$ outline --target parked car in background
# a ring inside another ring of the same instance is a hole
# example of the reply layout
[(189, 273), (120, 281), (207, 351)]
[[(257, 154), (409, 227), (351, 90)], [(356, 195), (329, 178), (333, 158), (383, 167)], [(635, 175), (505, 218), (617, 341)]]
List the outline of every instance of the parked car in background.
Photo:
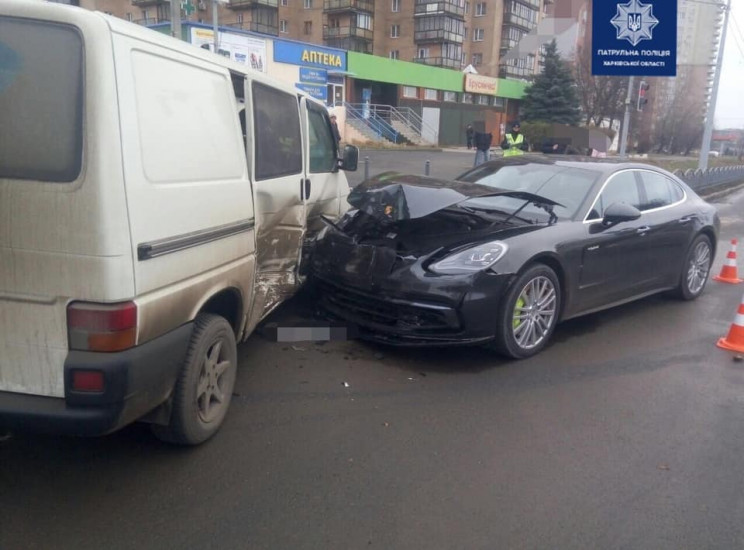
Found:
[[(298, 271), (303, 244), (321, 224), (320, 215), (336, 220), (345, 210), (349, 185), (340, 167), (327, 111), (322, 104), (251, 69), (159, 33), (100, 13), (52, 3), (5, 0), (0, 5), (0, 237), (0, 427), (78, 435), (103, 435), (138, 419), (150, 422), (159, 438), (182, 444), (202, 443), (218, 430), (229, 407), (237, 368), (236, 341), (247, 339), (259, 321), (296, 290), (301, 281)], [(341, 167), (355, 170), (358, 150), (348, 146)]]
[(664, 291), (672, 291), (683, 300), (693, 300), (703, 292), (717, 244), (719, 224), (716, 211), (673, 174), (647, 165), (528, 155), (486, 162), (451, 181), (385, 172), (355, 188), (348, 197), (352, 208), (338, 223), (332, 223), (320, 234), (312, 263), (312, 273), (320, 295), (320, 304), (328, 316), (358, 325), (361, 336), (388, 344), (413, 346), (484, 344), (512, 358), (527, 358), (545, 348), (558, 322)]

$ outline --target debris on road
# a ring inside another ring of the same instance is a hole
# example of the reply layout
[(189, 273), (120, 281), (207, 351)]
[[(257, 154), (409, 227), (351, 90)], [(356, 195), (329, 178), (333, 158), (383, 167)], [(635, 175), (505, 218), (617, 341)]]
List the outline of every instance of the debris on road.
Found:
[(344, 387), (349, 388), (350, 386), (351, 385), (347, 382), (343, 382), (342, 384)]
[(670, 469), (669, 465), (666, 463), (660, 463), (657, 467), (658, 470), (667, 471), (671, 470)]
[(301, 347), (293, 345), (290, 347), (295, 351), (306, 351), (306, 348)]
[(733, 359), (734, 362), (740, 362), (744, 361), (744, 356), (740, 355), (735, 355)]

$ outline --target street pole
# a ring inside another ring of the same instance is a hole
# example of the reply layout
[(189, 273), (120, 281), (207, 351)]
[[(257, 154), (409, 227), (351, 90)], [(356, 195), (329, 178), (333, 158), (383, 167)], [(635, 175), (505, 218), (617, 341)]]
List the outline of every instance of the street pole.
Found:
[(217, 54), (219, 49), (218, 21), (218, 0), (212, 0), (212, 13), (213, 31), (214, 49), (214, 53)]
[(182, 39), (181, 30), (181, 5), (180, 0), (170, 0), (171, 33), (172, 36), (180, 40)]
[(708, 166), (708, 159), (713, 128), (716, 102), (722, 65), (727, 27), (731, 4), (731, 0), (728, 0), (727, 7), (726, 5), (720, 45), (717, 58), (716, 67), (710, 101), (709, 101), (704, 132), (700, 152), (698, 168), (702, 170), (706, 170)]
[(632, 92), (634, 80), (634, 76), (630, 76), (628, 82), (628, 86), (625, 104), (625, 109), (621, 133), (619, 154), (620, 158), (625, 159), (626, 157), (626, 148), (628, 132), (628, 128), (630, 120), (630, 112), (632, 97)]

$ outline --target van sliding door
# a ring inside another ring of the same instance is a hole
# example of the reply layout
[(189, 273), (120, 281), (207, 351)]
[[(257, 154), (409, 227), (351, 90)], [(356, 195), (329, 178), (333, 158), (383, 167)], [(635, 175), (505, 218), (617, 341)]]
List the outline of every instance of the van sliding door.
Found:
[(248, 78), (245, 85), (247, 133), (250, 137), (247, 145), (252, 157), (257, 237), (257, 271), (258, 282), (256, 307), (252, 316), (255, 320), (257, 309), (262, 317), (295, 289), (298, 262), (305, 231), (306, 210), (305, 205), (305, 181), (300, 110), (297, 96), (252, 79)]

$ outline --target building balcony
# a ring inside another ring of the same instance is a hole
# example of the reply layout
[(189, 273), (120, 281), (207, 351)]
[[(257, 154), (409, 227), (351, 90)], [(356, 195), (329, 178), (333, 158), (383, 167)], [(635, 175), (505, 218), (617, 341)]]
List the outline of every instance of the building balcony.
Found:
[(135, 20), (132, 20), (133, 23), (138, 24), (144, 26), (149, 26), (161, 23), (170, 23), (170, 18), (149, 17), (147, 18)]
[(460, 59), (454, 59), (443, 57), (417, 57), (413, 59), (413, 62), (432, 66), (456, 69), (460, 69), (462, 65)]
[(323, 8), (325, 12), (333, 13), (354, 12), (363, 12), (374, 13), (374, 0), (324, 0)]
[(414, 31), (414, 40), (417, 44), (426, 43), (439, 43), (446, 42), (458, 44), (462, 44), (464, 40), (464, 36), (444, 29), (432, 29), (434, 30), (418, 31)]
[(464, 7), (461, 7), (458, 3), (447, 1), (417, 1), (414, 8), (414, 16), (429, 15), (434, 15), (441, 14), (454, 16), (460, 19), (464, 19)]
[(503, 19), (503, 24), (509, 26), (513, 26), (527, 32), (531, 31), (537, 24), (536, 21), (532, 21), (526, 18), (517, 15), (508, 11), (505, 11)]
[(136, 7), (147, 7), (160, 5), (165, 4), (169, 4), (168, 0), (131, 0), (131, 4)]
[(372, 30), (364, 29), (358, 27), (347, 26), (343, 27), (323, 27), (323, 40), (336, 40), (348, 38), (354, 38), (372, 41), (374, 34)]
[(263, 7), (278, 8), (278, 0), (230, 0), (226, 7), (235, 10), (243, 10), (252, 9), (256, 7)]
[(324, 40), (324, 45), (329, 47), (361, 53), (372, 54), (373, 52), (373, 40), (362, 39), (353, 37), (339, 37)]
[(226, 23), (225, 26), (253, 32), (275, 36), (278, 36), (278, 26), (269, 24), (250, 21), (245, 21), (241, 22)]

